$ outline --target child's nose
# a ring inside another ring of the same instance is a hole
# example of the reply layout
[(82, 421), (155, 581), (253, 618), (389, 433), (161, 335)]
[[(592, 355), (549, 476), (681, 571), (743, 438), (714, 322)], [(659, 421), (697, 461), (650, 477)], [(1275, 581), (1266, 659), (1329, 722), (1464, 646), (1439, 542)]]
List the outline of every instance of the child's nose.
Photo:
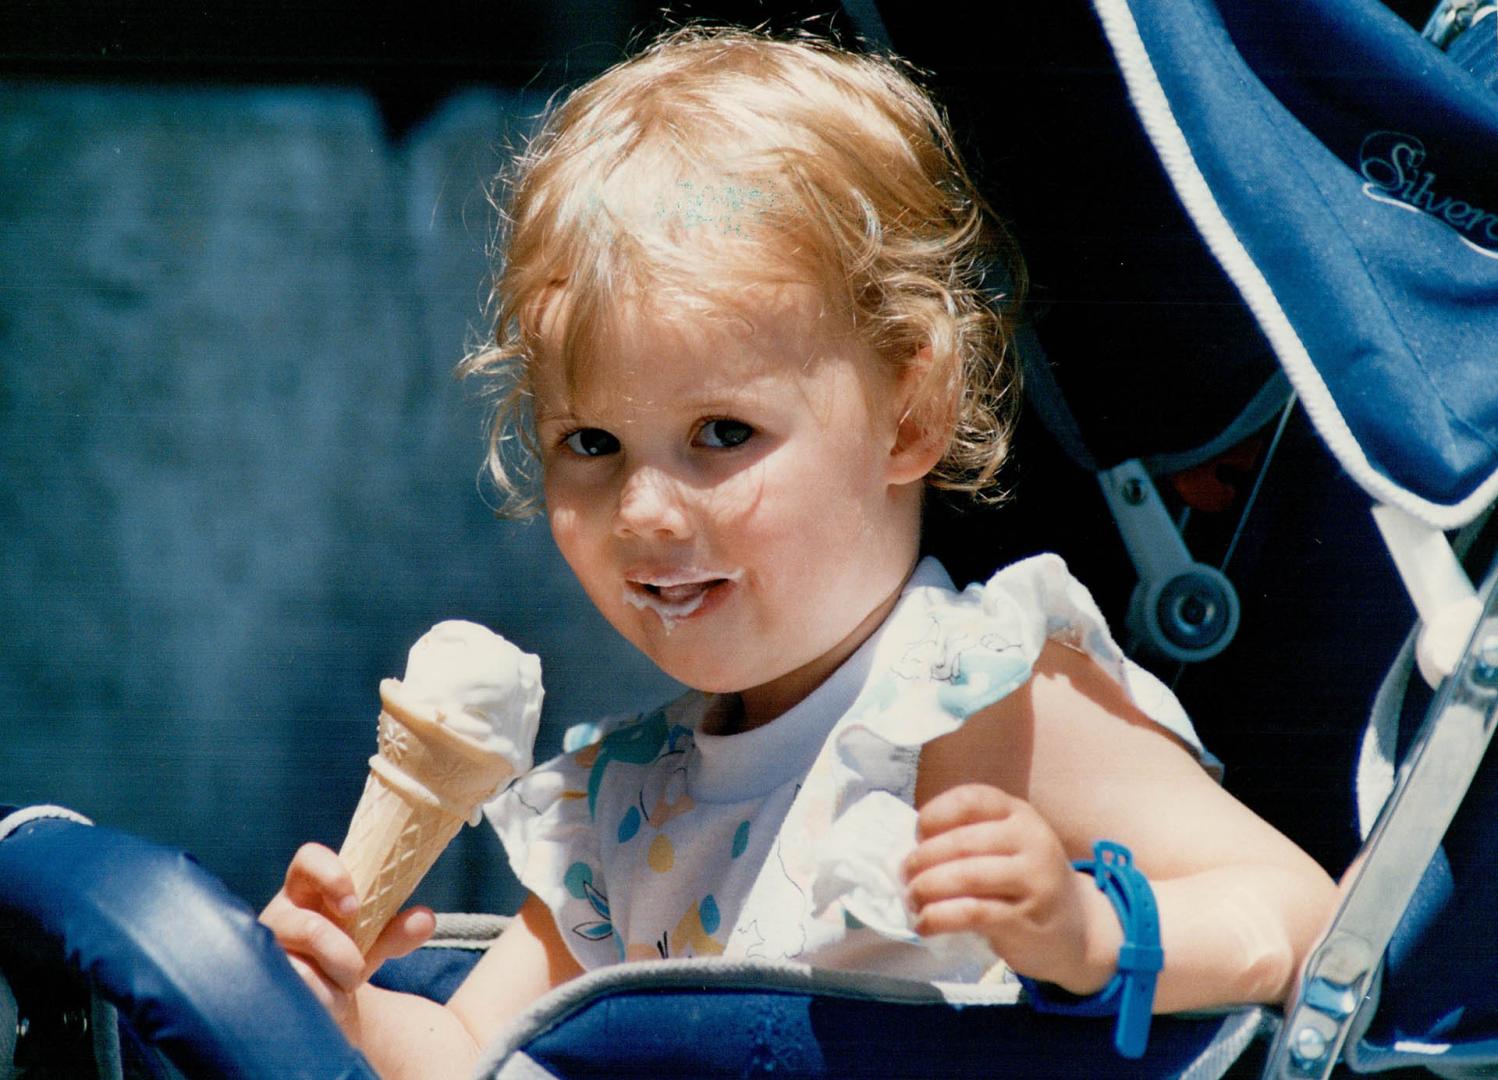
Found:
[(616, 518), (616, 532), (621, 535), (660, 537), (680, 539), (690, 535), (690, 522), (678, 483), (655, 468), (644, 467), (636, 469), (626, 478), (620, 494)]

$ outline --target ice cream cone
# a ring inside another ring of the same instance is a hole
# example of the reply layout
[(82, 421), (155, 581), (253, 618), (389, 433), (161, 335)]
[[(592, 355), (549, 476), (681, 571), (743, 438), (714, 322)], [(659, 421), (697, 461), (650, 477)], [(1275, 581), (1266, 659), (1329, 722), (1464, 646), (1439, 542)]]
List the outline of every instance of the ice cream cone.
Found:
[(465, 821), (476, 819), (478, 810), (515, 771), (508, 758), (401, 703), (401, 682), (389, 678), (381, 682), (382, 711), (379, 720), (378, 753), (370, 759), (370, 772), (339, 855), (352, 875), (360, 907), (350, 932), (361, 951), (367, 953), (380, 932), (409, 896)]

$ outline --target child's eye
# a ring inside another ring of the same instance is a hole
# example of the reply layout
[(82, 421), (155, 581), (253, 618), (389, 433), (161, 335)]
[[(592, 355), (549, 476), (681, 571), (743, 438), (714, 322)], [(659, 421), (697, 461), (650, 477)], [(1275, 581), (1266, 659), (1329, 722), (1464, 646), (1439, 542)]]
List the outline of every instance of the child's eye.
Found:
[(712, 448), (730, 448), (739, 446), (748, 441), (753, 434), (753, 428), (747, 424), (733, 419), (721, 419), (705, 422), (699, 430), (696, 441), (700, 445)]
[(569, 434), (563, 441), (567, 448), (577, 455), (588, 457), (597, 457), (617, 453), (620, 447), (617, 438), (603, 429), (591, 428), (583, 428)]

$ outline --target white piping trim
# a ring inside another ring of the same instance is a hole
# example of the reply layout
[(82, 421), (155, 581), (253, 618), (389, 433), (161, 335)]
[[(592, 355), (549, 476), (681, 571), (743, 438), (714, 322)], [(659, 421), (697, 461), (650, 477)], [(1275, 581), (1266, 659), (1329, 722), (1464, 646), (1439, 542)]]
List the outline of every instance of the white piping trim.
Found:
[(0, 842), (25, 825), (36, 820), (51, 819), (69, 820), (83, 825), (94, 825), (90, 819), (70, 809), (55, 805), (44, 804), (21, 808), (0, 820)]
[(1172, 112), (1126, 0), (1093, 0), (1093, 5), (1120, 68), (1137, 115), (1183, 205), (1205, 243), (1242, 296), (1280, 360), (1316, 428), (1344, 469), (1374, 500), (1397, 507), (1438, 529), (1460, 528), (1498, 497), (1498, 471), (1455, 505), (1435, 503), (1414, 494), (1373, 467), (1358, 444), (1304, 346), (1263, 275), (1217, 203)]

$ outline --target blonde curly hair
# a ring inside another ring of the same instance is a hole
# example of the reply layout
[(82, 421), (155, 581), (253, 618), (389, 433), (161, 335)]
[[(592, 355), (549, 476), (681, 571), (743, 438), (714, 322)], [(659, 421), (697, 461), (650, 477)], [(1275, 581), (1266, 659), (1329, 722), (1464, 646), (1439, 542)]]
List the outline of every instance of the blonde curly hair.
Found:
[[(495, 401), (487, 465), (506, 516), (526, 516), (538, 508), (530, 374), (541, 347), (541, 322), (563, 329), (547, 355), (576, 380), (594, 349), (606, 344), (613, 316), (629, 302), (647, 296), (655, 310), (730, 311), (749, 285), (813, 284), (892, 370), (919, 362), (925, 367), (911, 410), (919, 422), (950, 427), (946, 449), (927, 484), (991, 502), (1003, 497), (995, 479), (1009, 449), (1020, 387), (1009, 321), (1024, 280), (1018, 252), (977, 191), (960, 160), (946, 118), (899, 60), (845, 51), (815, 36), (777, 38), (750, 30), (692, 27), (673, 31), (564, 98), (500, 179), (496, 202), (502, 215), (492, 299), (493, 335), (462, 362), (460, 374), (487, 376)], [(1008, 294), (991, 301), (984, 278), (1000, 272)]]

